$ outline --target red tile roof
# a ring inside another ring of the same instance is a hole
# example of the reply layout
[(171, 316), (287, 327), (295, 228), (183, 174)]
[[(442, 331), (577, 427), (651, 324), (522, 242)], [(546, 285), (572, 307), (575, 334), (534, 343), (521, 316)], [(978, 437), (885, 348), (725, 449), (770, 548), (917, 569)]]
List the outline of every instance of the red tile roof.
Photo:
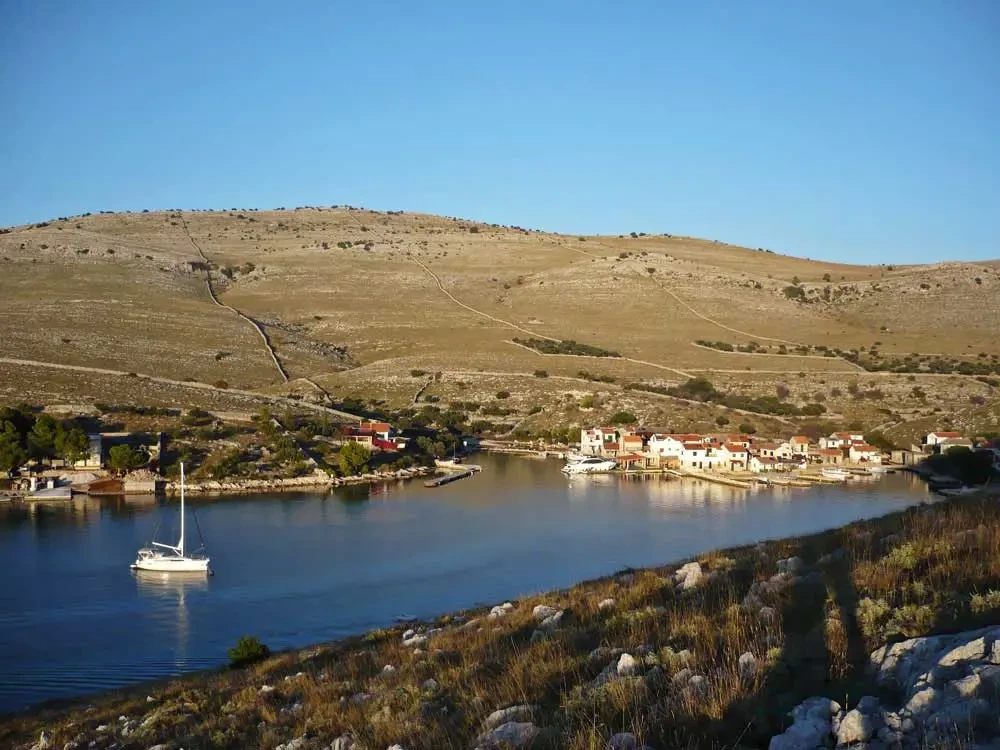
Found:
[(930, 434), (936, 437), (941, 438), (957, 438), (962, 436), (960, 432), (932, 432)]

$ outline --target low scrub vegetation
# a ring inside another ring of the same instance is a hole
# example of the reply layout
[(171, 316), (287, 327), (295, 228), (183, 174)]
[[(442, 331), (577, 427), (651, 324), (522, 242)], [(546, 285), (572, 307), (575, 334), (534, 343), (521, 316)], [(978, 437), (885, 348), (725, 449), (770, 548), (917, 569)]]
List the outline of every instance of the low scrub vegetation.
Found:
[(631, 383), (625, 386), (626, 389), (657, 393), (687, 400), (714, 403), (734, 409), (769, 415), (786, 416), (818, 416), (826, 413), (826, 407), (818, 403), (809, 403), (800, 407), (785, 401), (780, 395), (752, 397), (720, 391), (706, 378), (696, 376), (677, 386), (658, 386), (642, 383)]
[(547, 354), (553, 354), (616, 358), (621, 357), (620, 353), (595, 346), (579, 343), (573, 340), (552, 341), (544, 339), (530, 338), (524, 339), (514, 337), (514, 342)]

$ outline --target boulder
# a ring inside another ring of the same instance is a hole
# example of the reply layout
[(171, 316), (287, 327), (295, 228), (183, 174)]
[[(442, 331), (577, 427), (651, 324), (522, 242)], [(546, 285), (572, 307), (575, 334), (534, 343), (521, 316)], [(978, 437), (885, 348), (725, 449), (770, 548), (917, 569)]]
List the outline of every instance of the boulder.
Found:
[(403, 645), (412, 648), (417, 648), (425, 646), (428, 642), (428, 636), (421, 634), (416, 634), (408, 638), (403, 640)]
[(539, 729), (532, 722), (515, 722), (511, 721), (500, 725), (480, 735), (477, 742), (480, 747), (490, 748), (499, 746), (519, 748), (530, 745), (539, 734)]
[(841, 721), (837, 734), (838, 745), (849, 745), (853, 743), (865, 742), (872, 738), (881, 726), (881, 722), (875, 715), (863, 713), (856, 708), (847, 712)]
[(433, 693), (439, 691), (439, 685), (437, 681), (433, 678), (429, 678), (421, 684), (421, 691), (428, 693)]
[(619, 676), (634, 676), (638, 671), (638, 664), (635, 658), (627, 653), (623, 653), (620, 657), (617, 664), (616, 671)]
[(688, 590), (697, 586), (702, 578), (702, 570), (700, 564), (696, 561), (687, 563), (677, 570), (673, 578), (674, 583), (680, 590)]
[(806, 567), (804, 562), (800, 557), (795, 556), (784, 559), (777, 560), (777, 565), (779, 573), (787, 573), (793, 575), (800, 573)]
[(794, 723), (782, 734), (772, 737), (769, 744), (769, 750), (812, 750), (828, 746), (831, 735), (831, 717), (841, 709), (835, 701), (821, 697), (812, 697), (797, 706), (790, 712)]
[(705, 676), (695, 674), (688, 679), (688, 687), (692, 694), (700, 697), (708, 694), (708, 680)]
[(539, 628), (545, 631), (549, 631), (556, 630), (561, 624), (565, 614), (565, 610), (560, 610), (543, 619), (539, 624)]
[(515, 607), (511, 602), (506, 602), (501, 605), (494, 606), (490, 611), (487, 619), (493, 620), (504, 617), (507, 614)]
[(683, 668), (675, 673), (671, 678), (672, 684), (679, 687), (687, 684), (690, 679), (694, 674), (692, 670), (688, 668)]
[(772, 607), (766, 606), (759, 609), (758, 616), (762, 623), (773, 623), (777, 621), (777, 611)]
[(533, 609), (532, 614), (535, 619), (539, 621), (543, 621), (548, 618), (558, 613), (559, 610), (553, 607), (546, 605), (536, 605)]
[(531, 722), (535, 717), (539, 707), (525, 704), (521, 704), (494, 711), (483, 721), (482, 727), (483, 731), (488, 731), (507, 723), (514, 722)]
[(333, 741), (330, 747), (330, 750), (356, 750), (358, 746), (353, 737), (345, 734), (338, 737)]
[(749, 652), (742, 653), (738, 660), (738, 671), (741, 679), (745, 680), (749, 680), (753, 679), (757, 671), (757, 661), (755, 656)]
[(598, 603), (598, 610), (603, 611), (613, 609), (615, 608), (616, 604), (615, 600), (612, 598), (607, 598)]
[(612, 736), (606, 746), (607, 750), (645, 750), (645, 746), (640, 744), (634, 734), (630, 732), (621, 732)]

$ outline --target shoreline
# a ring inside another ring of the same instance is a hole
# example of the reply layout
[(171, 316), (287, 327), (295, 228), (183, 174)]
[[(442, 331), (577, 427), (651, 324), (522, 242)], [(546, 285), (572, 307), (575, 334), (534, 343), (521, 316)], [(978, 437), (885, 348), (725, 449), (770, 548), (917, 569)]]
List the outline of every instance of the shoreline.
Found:
[[(782, 615), (781, 602), (799, 609), (795, 593), (801, 585), (866, 569), (871, 555), (885, 563), (900, 558), (895, 549), (931, 550), (943, 540), (991, 557), (989, 564), (1000, 567), (1000, 508), (982, 497), (920, 505), (818, 533), (705, 552), (686, 563), (624, 570), (571, 586), (488, 606), (472, 607), (426, 619), (401, 622), (370, 632), (275, 653), (258, 665), (238, 669), (214, 668), (120, 687), (109, 691), (46, 702), (0, 717), (0, 744), (22, 742), (26, 748), (44, 730), (64, 741), (121, 741), (123, 727), (141, 734), (140, 745), (167, 743), (169, 747), (205, 744), (213, 726), (240, 725), (240, 733), (229, 746), (273, 747), (298, 739), (303, 716), (313, 716), (319, 743), (294, 746), (320, 749), (357, 726), (367, 748), (387, 747), (384, 730), (405, 747), (441, 746), (428, 708), (443, 691), (455, 702), (470, 685), (485, 692), (485, 701), (462, 703), (471, 720), (453, 730), (472, 739), (489, 723), (487, 715), (513, 704), (537, 706), (529, 718), (542, 727), (565, 728), (579, 699), (563, 693), (546, 699), (547, 689), (526, 672), (513, 702), (500, 681), (477, 682), (475, 666), (499, 648), (512, 668), (523, 669), (521, 655), (532, 654), (530, 663), (553, 658), (550, 649), (582, 649), (579, 664), (560, 676), (558, 683), (582, 681), (584, 695), (600, 696), (601, 679), (625, 688), (638, 679), (646, 691), (663, 689), (662, 700), (676, 702), (672, 720), (697, 737), (711, 721), (713, 735), (723, 731), (726, 715), (708, 716), (719, 691), (764, 691), (763, 670), (782, 670), (781, 653), (789, 652), (797, 609)], [(414, 679), (418, 720), (380, 730), (379, 711)], [(958, 589), (977, 589), (984, 573), (957, 567), (949, 571)], [(190, 703), (201, 706), (198, 722), (161, 723)], [(890, 579), (879, 592), (863, 589), (883, 585), (875, 581), (856, 581), (859, 596), (891, 596), (896, 584)], [(778, 733), (790, 722), (760, 694), (772, 715), (763, 735)], [(453, 671), (466, 662), (466, 648), (473, 651), (469, 686), (456, 683)], [(728, 672), (753, 660), (760, 677), (733, 679)], [(669, 747), (655, 740), (655, 727), (639, 722), (652, 747)], [(967, 625), (1000, 623), (1000, 609), (984, 620), (972, 618)], [(881, 631), (868, 635), (868, 650), (884, 644)], [(822, 689), (791, 685), (797, 701), (807, 698), (802, 689)], [(610, 716), (603, 742), (619, 727)], [(600, 659), (611, 659), (612, 671), (600, 668)], [(746, 731), (742, 719), (732, 731)], [(595, 628), (598, 635), (578, 640)], [(686, 673), (683, 690), (676, 682)], [(702, 701), (687, 702), (697, 692)]]
[[(229, 478), (192, 483), (185, 481), (185, 494), (243, 494), (266, 491), (271, 492), (306, 490), (313, 488), (334, 488), (395, 481), (405, 481), (432, 475), (437, 472), (437, 468), (423, 467), (415, 467), (410, 469), (403, 469), (388, 473), (376, 473), (345, 477), (335, 477), (312, 475), (301, 477), (262, 479), (238, 478)], [(164, 485), (163, 494), (169, 496), (178, 495), (180, 490), (179, 483), (172, 481)]]

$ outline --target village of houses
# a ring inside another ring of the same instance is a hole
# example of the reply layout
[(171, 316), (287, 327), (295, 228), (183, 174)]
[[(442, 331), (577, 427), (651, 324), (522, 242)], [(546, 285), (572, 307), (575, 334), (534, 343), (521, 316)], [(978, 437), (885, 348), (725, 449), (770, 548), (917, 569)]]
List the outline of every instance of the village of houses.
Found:
[(860, 473), (875, 473), (890, 465), (901, 466), (913, 465), (926, 456), (956, 447), (973, 448), (972, 441), (953, 431), (930, 432), (921, 444), (907, 449), (885, 452), (867, 443), (861, 432), (836, 432), (813, 443), (807, 436), (797, 435), (787, 440), (775, 440), (740, 434), (701, 435), (697, 434), (665, 434), (633, 427), (597, 427), (581, 430), (580, 453), (614, 460), (617, 470), (679, 470), (689, 472), (723, 472), (732, 474), (784, 472), (818, 470), (821, 476), (823, 468)]

